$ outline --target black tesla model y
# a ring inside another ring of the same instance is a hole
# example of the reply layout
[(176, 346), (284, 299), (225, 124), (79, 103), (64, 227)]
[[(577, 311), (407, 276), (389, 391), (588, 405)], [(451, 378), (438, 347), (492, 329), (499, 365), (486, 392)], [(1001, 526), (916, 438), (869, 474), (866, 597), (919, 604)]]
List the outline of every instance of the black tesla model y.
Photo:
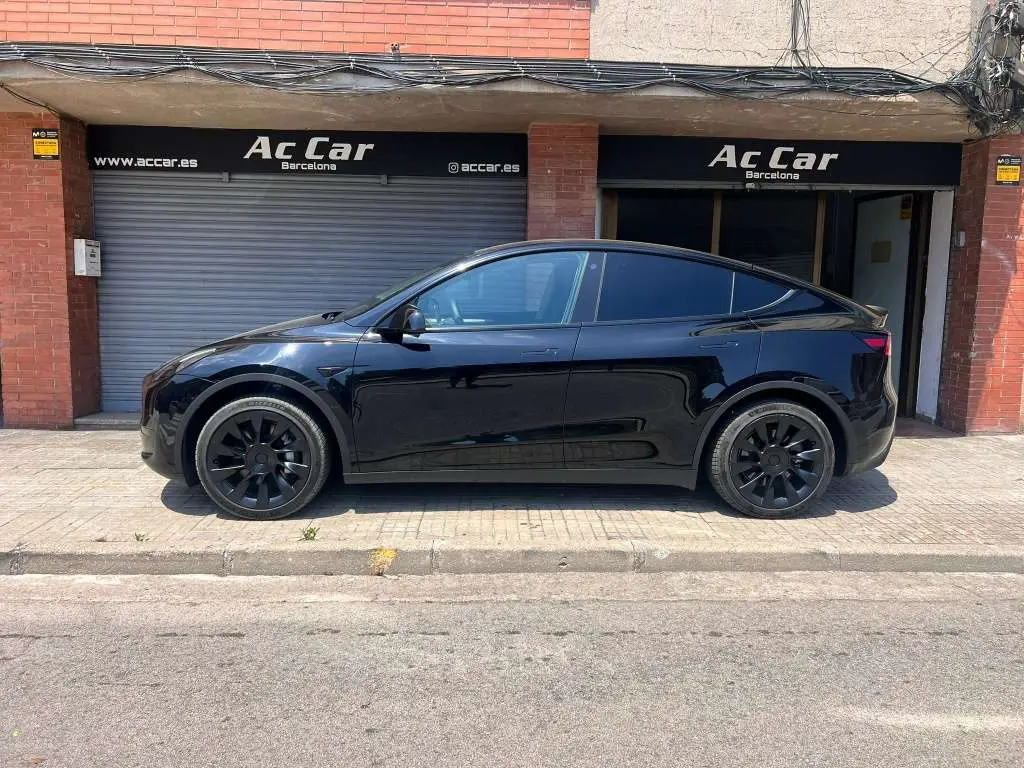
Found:
[(473, 482), (661, 484), (691, 488), (705, 475), (727, 504), (749, 516), (780, 517), (800, 513), (825, 491), (832, 477), (871, 469), (885, 460), (893, 438), (896, 401), (890, 373), (890, 335), (884, 328), (885, 312), (751, 265), (673, 248), (621, 241), (534, 241), (491, 248), (407, 281), (353, 308), (274, 325), (206, 346), (167, 363), (144, 379), (141, 456), (159, 473), (202, 485), (213, 501), (231, 514), (259, 520), (296, 513), (316, 496), (333, 470), (347, 483)]

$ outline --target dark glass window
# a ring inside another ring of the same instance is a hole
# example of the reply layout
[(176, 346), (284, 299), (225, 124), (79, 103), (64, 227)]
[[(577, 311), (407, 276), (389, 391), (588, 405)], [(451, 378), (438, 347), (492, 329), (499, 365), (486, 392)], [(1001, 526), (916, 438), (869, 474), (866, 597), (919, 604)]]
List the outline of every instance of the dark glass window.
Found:
[(817, 193), (790, 191), (760, 191), (755, 194), (748, 192), (728, 192), (723, 195), (719, 255), (764, 267), (808, 281), (812, 279), (818, 199)]
[(608, 253), (597, 317), (598, 321), (612, 321), (656, 319), (723, 314), (730, 313), (733, 274), (730, 270), (699, 262), (647, 254), (613, 253)]
[(631, 240), (677, 246), (707, 252), (711, 250), (714, 212), (714, 193), (708, 191), (623, 190), (618, 193), (618, 221), (616, 237), (621, 240)]
[(732, 312), (748, 312), (770, 304), (778, 300), (787, 293), (790, 289), (780, 284), (744, 273), (736, 272), (733, 290), (732, 307)]

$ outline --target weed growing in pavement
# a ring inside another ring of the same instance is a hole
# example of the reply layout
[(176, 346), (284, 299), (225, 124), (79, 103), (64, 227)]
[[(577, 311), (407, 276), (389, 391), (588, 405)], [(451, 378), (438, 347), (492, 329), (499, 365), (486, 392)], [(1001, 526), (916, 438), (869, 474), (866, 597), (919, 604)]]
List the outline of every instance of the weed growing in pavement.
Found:
[(390, 568), (397, 557), (398, 551), (392, 548), (379, 547), (370, 553), (370, 557), (371, 575), (384, 576)]
[(315, 540), (317, 536), (320, 529), (317, 527), (311, 524), (303, 528), (301, 533), (303, 540), (307, 541), (311, 541)]
[(147, 538), (146, 534), (141, 532), (135, 532), (134, 537), (137, 542), (144, 542)]

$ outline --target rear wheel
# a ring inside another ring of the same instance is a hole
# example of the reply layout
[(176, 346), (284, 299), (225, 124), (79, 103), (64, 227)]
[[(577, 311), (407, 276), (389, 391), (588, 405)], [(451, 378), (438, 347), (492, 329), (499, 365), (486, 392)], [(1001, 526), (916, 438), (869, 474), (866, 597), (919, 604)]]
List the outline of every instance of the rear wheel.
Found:
[(709, 465), (709, 474), (713, 487), (725, 502), (743, 514), (766, 518), (781, 518), (799, 514), (826, 490), (835, 468), (835, 449), (832, 437), (825, 423), (811, 410), (792, 402), (774, 401), (755, 404), (735, 415), (720, 432), (713, 447)]
[(320, 491), (329, 473), (329, 450), (326, 438), (314, 419), (303, 409), (285, 400), (263, 397), (250, 397), (234, 401), (216, 411), (202, 428), (196, 445), (196, 468), (202, 486), (217, 505), (234, 516), (250, 519), (276, 519), (295, 513), (311, 501)]

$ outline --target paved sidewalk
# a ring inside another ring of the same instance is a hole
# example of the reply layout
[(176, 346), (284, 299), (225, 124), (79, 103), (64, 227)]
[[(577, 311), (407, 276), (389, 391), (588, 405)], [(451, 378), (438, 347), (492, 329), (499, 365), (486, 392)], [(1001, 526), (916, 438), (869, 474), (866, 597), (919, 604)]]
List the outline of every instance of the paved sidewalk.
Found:
[[(953, 437), (938, 430), (916, 428), (916, 437), (900, 437), (882, 470), (837, 481), (808, 517), (782, 521), (751, 520), (729, 512), (711, 493), (647, 487), (482, 486), (332, 487), (298, 518), (267, 522), (240, 521), (218, 513), (200, 490), (160, 478), (140, 463), (136, 433), (103, 431), (52, 432), (0, 430), (0, 573), (49, 572), (365, 573), (374, 570), (396, 573), (591, 570), (790, 570), (806, 569), (1024, 571), (1024, 436)], [(308, 523), (319, 528), (314, 541), (302, 541), (301, 531)]]

